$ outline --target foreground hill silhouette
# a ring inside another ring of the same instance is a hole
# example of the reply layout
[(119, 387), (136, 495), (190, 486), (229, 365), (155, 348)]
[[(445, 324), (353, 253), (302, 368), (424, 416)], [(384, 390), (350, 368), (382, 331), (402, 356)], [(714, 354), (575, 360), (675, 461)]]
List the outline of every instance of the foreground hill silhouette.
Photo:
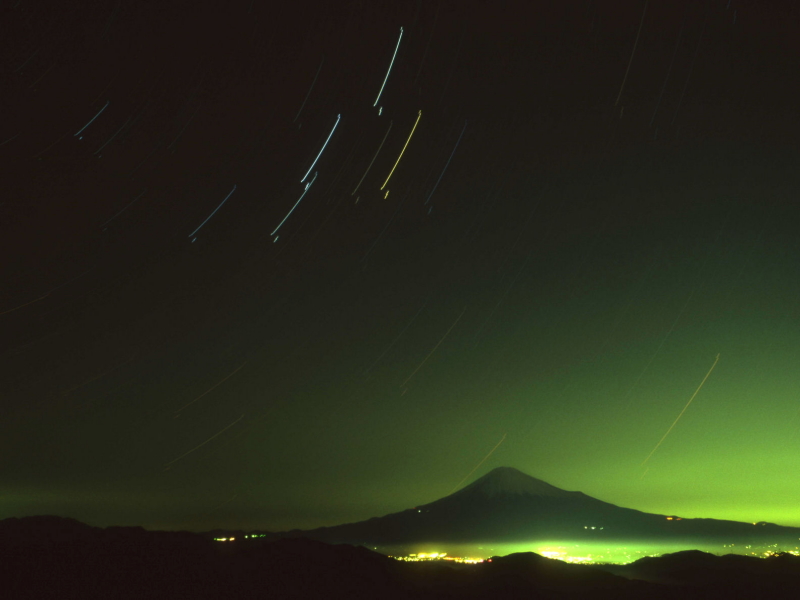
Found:
[(678, 543), (700, 545), (705, 543), (742, 545), (769, 542), (793, 548), (798, 544), (800, 529), (767, 523), (744, 523), (726, 520), (685, 518), (647, 513), (601, 501), (579, 492), (565, 491), (510, 467), (498, 467), (462, 489), (436, 501), (400, 512), (359, 522), (304, 531), (296, 530), (271, 535), (272, 539), (283, 537), (307, 537), (332, 543), (347, 543), (372, 547), (409, 545), (419, 543), (471, 543), (475, 542), (508, 543), (537, 540), (610, 541), (661, 543)]
[(800, 557), (785, 555), (763, 559), (738, 556), (718, 557), (699, 552), (685, 552), (637, 561), (631, 565), (606, 567), (568, 564), (531, 553), (514, 554), (475, 565), (458, 565), (435, 563), (403, 563), (361, 547), (336, 545), (300, 538), (269, 542), (254, 540), (216, 543), (199, 534), (180, 532), (155, 532), (133, 527), (97, 528), (59, 517), (32, 517), (0, 521), (0, 579), (3, 599), (93, 598), (136, 599), (359, 598), (401, 599), (518, 598), (637, 598), (662, 599), (796, 597), (800, 591)]

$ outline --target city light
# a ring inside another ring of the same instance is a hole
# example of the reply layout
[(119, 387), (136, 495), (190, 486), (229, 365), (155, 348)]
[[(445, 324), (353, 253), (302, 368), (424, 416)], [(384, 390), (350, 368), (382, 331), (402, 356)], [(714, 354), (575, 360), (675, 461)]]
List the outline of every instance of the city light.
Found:
[(434, 552), (432, 553), (414, 553), (403, 556), (390, 556), (390, 558), (405, 562), (422, 562), (437, 561), (441, 560), (464, 564), (475, 564), (484, 562), (484, 560), (480, 558), (449, 556), (445, 553), (440, 553)]
[[(404, 554), (404, 548), (370, 548), (398, 561), (409, 562), (427, 562), (438, 561), (444, 564), (477, 564), (490, 561), (489, 556), (504, 556), (516, 553), (534, 553), (546, 558), (574, 564), (613, 564), (622, 565), (631, 563), (646, 557), (656, 557), (686, 550), (685, 544), (657, 545), (634, 543), (629, 544), (595, 543), (539, 540), (531, 543), (499, 544), (492, 548), (469, 545), (458, 545), (451, 548), (441, 548), (433, 551)], [(758, 544), (739, 545), (731, 543), (718, 545), (694, 546), (694, 549), (720, 556), (730, 554), (767, 558), (788, 554), (800, 557), (800, 545)], [(266, 537), (266, 534), (245, 534), (243, 539), (250, 540)], [(213, 540), (219, 542), (233, 542), (237, 537), (214, 537)], [(596, 526), (584, 526), (587, 530), (603, 528)], [(679, 517), (666, 518), (679, 521)], [(452, 554), (441, 550), (449, 550)]]

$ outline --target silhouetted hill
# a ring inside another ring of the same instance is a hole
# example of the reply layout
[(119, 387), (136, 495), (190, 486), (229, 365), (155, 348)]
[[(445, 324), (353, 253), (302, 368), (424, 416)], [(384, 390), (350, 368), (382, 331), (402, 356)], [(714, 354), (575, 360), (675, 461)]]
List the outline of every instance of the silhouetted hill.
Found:
[(694, 550), (689, 550), (656, 557), (646, 557), (627, 565), (609, 565), (600, 567), (609, 572), (632, 579), (683, 587), (689, 586), (712, 597), (742, 597), (759, 598), (766, 597), (781, 598), (796, 597), (800, 591), (800, 557), (786, 553), (760, 558), (731, 554), (720, 556)]
[(48, 516), (0, 520), (0, 579), (3, 590), (9, 592), (8, 598), (72, 598), (87, 597), (146, 598), (152, 589), (163, 591), (165, 597), (189, 597), (205, 591), (204, 579), (218, 579), (214, 574), (219, 572), (218, 553), (212, 542), (192, 533), (178, 532), (152, 532), (136, 527), (114, 527), (103, 529), (91, 527), (74, 520)]
[(359, 522), (304, 531), (297, 530), (271, 535), (273, 539), (279, 537), (309, 537), (333, 543), (361, 544), (372, 547), (405, 545), (424, 542), (447, 543), (491, 542), (503, 543), (558, 539), (576, 541), (623, 540), (627, 542), (640, 540), (655, 544), (680, 542), (698, 545), (708, 542), (746, 544), (768, 540), (772, 543), (796, 543), (800, 535), (800, 528), (783, 527), (767, 523), (756, 524), (714, 519), (694, 519), (646, 513), (633, 509), (620, 507), (577, 492), (563, 490), (509, 467), (499, 467), (459, 491), (431, 503), (396, 513)]
[(329, 544), (301, 538), (267, 542), (256, 540), (216, 543), (193, 533), (149, 531), (136, 527), (94, 528), (70, 519), (54, 517), (33, 517), (0, 521), (0, 579), (3, 599), (168, 599), (328, 598), (431, 599), (580, 598), (649, 599), (795, 597), (800, 593), (800, 558), (787, 555), (766, 559), (732, 556), (718, 557), (693, 551), (640, 560), (626, 567), (571, 565), (532, 553), (513, 554), (474, 565), (453, 566), (441, 562), (406, 564), (361, 547)]

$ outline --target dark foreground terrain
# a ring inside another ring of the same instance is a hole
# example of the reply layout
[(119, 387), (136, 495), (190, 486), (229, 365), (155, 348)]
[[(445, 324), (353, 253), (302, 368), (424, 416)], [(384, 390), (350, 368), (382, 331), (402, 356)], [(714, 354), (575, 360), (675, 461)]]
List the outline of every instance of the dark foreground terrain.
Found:
[(381, 598), (733, 598), (787, 598), (800, 596), (800, 557), (784, 554), (763, 559), (731, 555), (720, 557), (692, 550), (638, 561), (629, 565), (605, 567), (567, 564), (532, 553), (512, 554), (479, 564), (454, 566), (440, 563), (403, 563), (360, 547), (328, 544), (308, 539), (287, 539), (268, 542), (252, 540), (218, 543), (200, 535), (182, 532), (155, 532), (126, 527), (95, 528), (70, 519), (55, 517), (32, 517), (0, 521), (0, 578), (3, 598), (149, 598)]

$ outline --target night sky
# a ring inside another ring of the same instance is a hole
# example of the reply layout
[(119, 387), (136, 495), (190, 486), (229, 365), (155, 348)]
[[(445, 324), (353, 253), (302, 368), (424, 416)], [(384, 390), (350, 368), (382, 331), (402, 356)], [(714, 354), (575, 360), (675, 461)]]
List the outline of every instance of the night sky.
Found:
[(800, 525), (800, 301), (800, 151), (800, 7), (784, 2), (722, 0), (289, 2), (281, 6), (256, 0), (151, 3), (120, 0), (57, 4), (20, 0), (3, 8), (0, 111), (0, 282), (0, 518), (55, 513), (95, 524), (202, 530), (223, 526), (282, 531), (361, 520), (433, 501), (500, 465), (512, 466), (556, 486), (648, 512)]

